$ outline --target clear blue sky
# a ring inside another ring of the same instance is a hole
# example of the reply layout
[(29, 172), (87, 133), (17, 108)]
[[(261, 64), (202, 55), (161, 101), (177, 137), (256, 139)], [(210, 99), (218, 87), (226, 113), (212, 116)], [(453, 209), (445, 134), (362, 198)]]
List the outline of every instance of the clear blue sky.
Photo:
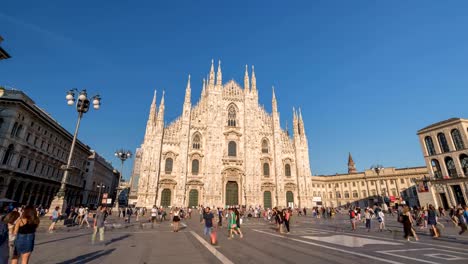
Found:
[[(12, 59), (0, 62), (0, 83), (23, 90), (71, 132), (74, 127), (77, 112), (66, 105), (65, 92), (72, 87), (85, 88), (92, 94), (99, 92), (103, 99), (102, 110), (89, 112), (83, 121), (79, 137), (114, 164), (119, 165), (112, 152), (121, 147), (135, 149), (142, 141), (153, 90), (166, 90), (166, 122), (170, 122), (181, 113), (187, 74), (192, 74), (192, 101), (198, 101), (202, 79), (208, 72), (211, 59), (222, 59), (224, 80), (234, 79), (242, 84), (245, 64), (255, 65), (261, 104), (271, 111), (271, 85), (275, 86), (283, 125), (292, 122), (292, 106), (302, 107), (309, 143), (312, 174), (330, 174), (346, 172), (347, 154), (351, 152), (360, 171), (378, 162), (385, 166), (403, 167), (424, 165), (416, 131), (426, 125), (452, 117), (468, 117), (468, 15), (468, 1), (441, 1), (340, 1), (206, 1), (154, 1), (5, 1), (0, 12), (0, 34), (6, 39), (1, 45), (12, 55)], [(128, 176), (134, 159), (126, 164), (124, 176)]]

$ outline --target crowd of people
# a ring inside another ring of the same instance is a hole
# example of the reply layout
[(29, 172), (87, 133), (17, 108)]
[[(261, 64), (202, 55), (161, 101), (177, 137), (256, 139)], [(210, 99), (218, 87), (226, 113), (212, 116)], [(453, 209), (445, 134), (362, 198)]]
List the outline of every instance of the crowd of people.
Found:
[[(411, 207), (403, 205), (388, 208), (386, 212), (379, 206), (375, 206), (363, 208), (358, 207), (338, 208), (329, 207), (299, 208), (271, 208), (234, 206), (225, 208), (200, 206), (192, 208), (188, 207), (184, 208), (177, 207), (167, 208), (154, 206), (150, 209), (133, 207), (119, 208), (116, 217), (127, 223), (131, 222), (133, 216), (138, 223), (151, 223), (151, 227), (166, 221), (171, 221), (172, 231), (177, 233), (184, 225), (181, 221), (192, 218), (192, 211), (198, 209), (200, 223), (204, 225), (203, 233), (208, 237), (212, 244), (217, 244), (217, 232), (225, 226), (228, 239), (232, 239), (238, 236), (241, 240), (244, 235), (240, 226), (248, 219), (263, 219), (265, 223), (269, 223), (276, 226), (276, 231), (282, 234), (290, 233), (292, 218), (310, 215), (314, 218), (322, 221), (333, 220), (337, 214), (348, 214), (351, 224), (351, 230), (356, 231), (358, 226), (362, 224), (369, 233), (373, 229), (373, 225), (377, 220), (379, 233), (386, 229), (386, 218), (393, 217), (402, 225), (404, 237), (408, 241), (412, 238), (419, 240), (417, 230), (428, 230), (434, 238), (441, 237), (442, 220), (460, 228), (459, 235), (466, 233), (468, 220), (468, 206), (459, 206), (452, 208), (447, 212), (441, 208), (437, 209), (431, 205), (424, 207)], [(0, 263), (8, 263), (8, 259), (13, 263), (17, 263), (20, 258), (22, 263), (27, 264), (34, 249), (35, 234), (41, 219), (49, 211), (41, 207), (25, 206), (16, 208), (11, 206), (3, 207), (0, 225)], [(91, 211), (87, 206), (68, 207), (63, 215), (59, 207), (54, 208), (50, 216), (51, 223), (48, 230), (53, 233), (58, 222), (63, 220), (65, 225), (70, 226), (75, 225), (93, 227), (91, 243), (94, 244), (99, 233), (99, 242), (104, 242), (105, 226), (107, 217), (112, 214), (112, 209), (104, 206), (98, 207), (96, 211)]]
[[(448, 216), (443, 208), (436, 209), (433, 205), (430, 204), (426, 207), (410, 207), (406, 205), (398, 206), (388, 209), (388, 215), (393, 216), (397, 216), (397, 220), (402, 226), (405, 240), (409, 241), (413, 237), (416, 241), (420, 239), (417, 234), (417, 227), (420, 230), (428, 229), (433, 238), (437, 238), (441, 236), (441, 228), (445, 227), (441, 220), (445, 219), (445, 222), (449, 222), (448, 218), (453, 222), (454, 226), (460, 228), (459, 235), (461, 235), (466, 232), (468, 220), (468, 206), (463, 207), (459, 205), (450, 209), (449, 215)], [(351, 224), (351, 228), (354, 232), (357, 226), (360, 222), (365, 223), (365, 226), (368, 232), (372, 230), (372, 222), (375, 218), (379, 223), (379, 231), (383, 231), (385, 228), (385, 219), (386, 215), (380, 206), (376, 206), (372, 208), (368, 207), (363, 210), (360, 207), (350, 208), (348, 212)]]

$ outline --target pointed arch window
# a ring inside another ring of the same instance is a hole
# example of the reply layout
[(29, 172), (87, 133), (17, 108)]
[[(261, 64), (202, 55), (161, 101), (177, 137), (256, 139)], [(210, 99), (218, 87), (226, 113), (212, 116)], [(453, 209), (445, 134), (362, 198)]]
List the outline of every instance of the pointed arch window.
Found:
[(199, 134), (195, 134), (195, 136), (193, 138), (193, 143), (192, 145), (193, 149), (200, 149), (201, 147), (201, 139)]
[(460, 134), (459, 130), (457, 129), (453, 129), (451, 132), (452, 139), (455, 146), (456, 150), (460, 150), (464, 149), (464, 143)]
[(228, 126), (232, 127), (236, 127), (236, 108), (232, 105), (231, 105), (228, 110)]
[(426, 136), (425, 139), (425, 143), (427, 151), (429, 156), (435, 155), (436, 154), (433, 142), (431, 137), (430, 136)]
[(194, 175), (198, 175), (199, 171), (199, 161), (198, 159), (194, 159), (193, 161), (192, 159), (192, 174)]
[(165, 162), (165, 173), (167, 174), (171, 174), (173, 169), (173, 159), (171, 158), (167, 158)]
[(443, 153), (451, 151), (450, 150), (444, 133), (439, 133), (437, 136), (441, 150)]
[(270, 167), (268, 163), (264, 163), (263, 166), (263, 176), (265, 177), (269, 177), (270, 175)]
[(230, 141), (228, 145), (228, 156), (232, 157), (236, 157), (237, 155), (237, 147), (236, 142), (232, 141)]
[(269, 153), (269, 145), (267, 140), (265, 138), (262, 142), (262, 153), (267, 154)]
[(285, 176), (287, 177), (291, 177), (291, 168), (290, 164), (286, 164), (285, 167)]
[(451, 157), (446, 157), (445, 160), (445, 164), (450, 177), (452, 178), (456, 178), (457, 177), (457, 173), (454, 161), (453, 160)]

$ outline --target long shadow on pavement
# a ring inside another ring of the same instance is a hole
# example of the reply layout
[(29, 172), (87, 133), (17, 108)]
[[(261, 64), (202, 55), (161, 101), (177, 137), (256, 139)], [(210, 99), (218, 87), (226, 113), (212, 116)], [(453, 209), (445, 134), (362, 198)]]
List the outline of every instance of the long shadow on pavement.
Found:
[(34, 245), (39, 245), (51, 243), (59, 241), (61, 241), (74, 238), (83, 236), (87, 236), (89, 235), (90, 237), (90, 234), (79, 234), (81, 235), (72, 236), (59, 239), (52, 240), (43, 242), (37, 243)]
[(132, 235), (127, 234), (113, 239), (112, 239), (105, 244), (106, 246), (111, 244), (115, 242), (123, 240), (131, 236)]
[(109, 249), (107, 250), (101, 250), (86, 254), (78, 256), (72, 259), (57, 263), (58, 264), (83, 264), (88, 263), (103, 256), (108, 255), (114, 251), (116, 249)]

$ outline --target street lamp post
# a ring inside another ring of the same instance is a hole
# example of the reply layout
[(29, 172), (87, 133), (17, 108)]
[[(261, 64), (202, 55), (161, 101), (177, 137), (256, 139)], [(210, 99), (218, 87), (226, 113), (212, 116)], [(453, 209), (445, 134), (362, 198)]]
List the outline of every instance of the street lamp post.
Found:
[(99, 188), (98, 199), (98, 204), (97, 202), (98, 206), (101, 202), (102, 205), (101, 196), (101, 189), (106, 187), (105, 184), (104, 186), (102, 182), (95, 187)]
[[(57, 206), (61, 207), (63, 213), (67, 209), (66, 190), (66, 185), (68, 180), (69, 174), (72, 169), (71, 164), (74, 150), (77, 138), (80, 123), (84, 113), (88, 112), (90, 104), (90, 100), (87, 96), (86, 90), (79, 91), (75, 88), (67, 92), (66, 99), (69, 106), (75, 105), (75, 94), (78, 93), (78, 100), (76, 100), (76, 109), (78, 113), (78, 117), (74, 134), (71, 146), (70, 151), (66, 165), (61, 167), (64, 171), (64, 173), (61, 182), (61, 186), (57, 194), (51, 204), (51, 208), (55, 208)], [(101, 99), (99, 95), (96, 95), (91, 98), (92, 99), (93, 107), (96, 110), (100, 109)], [(54, 210), (48, 210), (51, 212)]]
[(119, 198), (121, 191), (120, 185), (122, 177), (123, 170), (124, 164), (125, 161), (132, 156), (132, 153), (128, 150), (120, 149), (115, 152), (115, 156), (121, 160), (121, 168), (118, 182), (117, 189), (117, 194), (115, 204), (116, 205), (115, 208), (118, 213), (119, 207)]
[[(381, 181), (380, 180), (380, 174), (384, 169), (385, 168), (381, 165), (379, 164), (371, 166), (373, 167), (370, 168), (377, 174), (378, 178), (377, 182)], [(386, 203), (385, 203), (383, 195), (381, 191), (379, 193), (379, 188), (377, 188), (378, 194), (382, 200), (384, 207), (386, 207)], [(385, 211), (385, 208), (384, 209)]]

